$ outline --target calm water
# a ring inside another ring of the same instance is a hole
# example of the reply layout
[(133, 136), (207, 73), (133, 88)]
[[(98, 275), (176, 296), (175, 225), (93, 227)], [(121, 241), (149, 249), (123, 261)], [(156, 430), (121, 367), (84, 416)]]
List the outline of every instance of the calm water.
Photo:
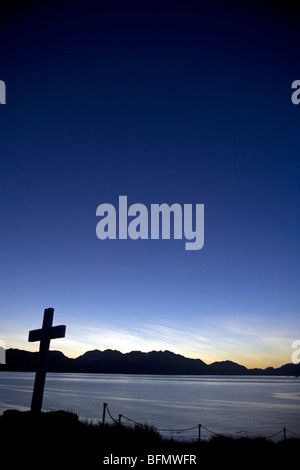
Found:
[[(106, 402), (113, 418), (117, 419), (119, 413), (138, 422), (151, 424), (160, 429), (172, 430), (190, 428), (196, 426), (196, 429), (182, 432), (162, 431), (161, 434), (180, 439), (196, 439), (198, 435), (198, 423), (216, 433), (232, 434), (238, 436), (246, 435), (250, 436), (263, 435), (268, 437), (287, 427), (287, 437), (296, 437), (290, 431), (300, 437), (300, 379), (291, 377), (202, 376), (109, 375), (101, 374), (64, 374), (48, 373), (47, 378), (43, 406), (44, 411), (63, 409), (76, 412), (80, 417), (96, 420), (102, 420), (103, 403)], [(0, 413), (9, 408), (27, 410), (30, 406), (34, 378), (34, 374), (30, 373), (0, 372)], [(211, 437), (211, 433), (201, 427), (201, 437), (205, 439)], [(281, 432), (274, 440), (284, 438)], [(112, 421), (107, 414), (107, 422)]]

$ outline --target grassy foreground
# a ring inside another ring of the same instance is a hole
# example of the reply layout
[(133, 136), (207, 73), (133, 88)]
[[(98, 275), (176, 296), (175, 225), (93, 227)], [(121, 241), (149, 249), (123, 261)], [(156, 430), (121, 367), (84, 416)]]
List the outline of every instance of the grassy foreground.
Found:
[[(1, 461), (6, 463), (6, 468), (33, 468), (80, 469), (87, 470), (91, 469), (108, 468), (114, 465), (120, 465), (125, 468), (154, 467), (162, 463), (156, 463), (150, 456), (191, 455), (196, 457), (176, 464), (168, 460), (164, 462), (165, 465), (178, 467), (182, 465), (194, 468), (207, 468), (207, 466), (228, 465), (232, 468), (240, 468), (246, 464), (260, 468), (265, 465), (269, 468), (273, 465), (277, 467), (282, 464), (286, 468), (295, 464), (299, 457), (300, 445), (300, 439), (290, 439), (277, 443), (261, 438), (252, 439), (248, 438), (214, 437), (210, 441), (196, 442), (180, 442), (170, 439), (164, 439), (151, 427), (137, 427), (133, 428), (124, 426), (95, 424), (80, 421), (76, 414), (61, 411), (44, 413), (35, 415), (30, 412), (21, 412), (9, 409), (0, 416), (1, 454)], [(134, 462), (123, 457), (132, 457), (137, 458)]]

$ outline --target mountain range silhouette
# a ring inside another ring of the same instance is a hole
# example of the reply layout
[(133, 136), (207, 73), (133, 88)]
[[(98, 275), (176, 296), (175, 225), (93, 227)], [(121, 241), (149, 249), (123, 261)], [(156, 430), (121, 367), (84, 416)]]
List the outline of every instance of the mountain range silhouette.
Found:
[[(69, 358), (59, 351), (49, 351), (48, 368), (49, 372), (97, 373), (147, 374), (168, 375), (265, 375), (300, 376), (300, 364), (286, 364), (278, 368), (269, 367), (264, 369), (257, 368), (249, 369), (244, 366), (231, 361), (220, 361), (208, 364), (199, 359), (193, 359), (168, 351), (152, 351), (147, 353), (139, 351), (133, 351), (125, 354), (115, 350), (109, 350), (101, 351), (96, 349), (85, 353), (77, 358)], [(26, 351), (17, 349), (8, 349), (6, 352), (6, 365), (0, 365), (0, 370), (15, 371), (36, 371), (39, 353)]]

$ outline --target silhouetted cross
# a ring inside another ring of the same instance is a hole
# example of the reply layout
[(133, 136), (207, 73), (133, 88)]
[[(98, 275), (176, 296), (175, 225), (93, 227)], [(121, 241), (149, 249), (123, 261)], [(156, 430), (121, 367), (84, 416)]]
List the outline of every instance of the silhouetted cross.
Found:
[(44, 315), (42, 328), (37, 330), (33, 330), (29, 332), (28, 342), (40, 341), (39, 358), (35, 379), (34, 387), (31, 406), (31, 411), (36, 412), (41, 412), (44, 389), (47, 367), (48, 353), (51, 339), (65, 337), (66, 326), (62, 325), (52, 327), (54, 311), (53, 308), (44, 309)]

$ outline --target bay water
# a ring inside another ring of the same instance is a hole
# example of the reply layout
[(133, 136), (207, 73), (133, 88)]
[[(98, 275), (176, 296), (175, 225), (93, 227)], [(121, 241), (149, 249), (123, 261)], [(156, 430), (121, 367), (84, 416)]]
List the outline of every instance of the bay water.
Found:
[[(61, 409), (77, 413), (80, 418), (102, 422), (104, 402), (108, 404), (105, 416), (105, 422), (113, 422), (121, 416), (121, 422), (131, 425), (135, 422), (154, 426), (164, 436), (182, 440), (197, 439), (200, 425), (201, 439), (208, 439), (215, 434), (232, 435), (236, 437), (247, 436), (252, 437), (263, 436), (278, 440), (283, 439), (285, 427), (287, 438), (300, 437), (300, 379), (296, 377), (236, 376), (206, 376), (94, 374), (48, 373), (44, 393), (43, 410), (52, 411)], [(1, 372), (0, 374), (0, 414), (7, 409), (29, 410), (30, 407), (35, 374), (23, 372)]]

